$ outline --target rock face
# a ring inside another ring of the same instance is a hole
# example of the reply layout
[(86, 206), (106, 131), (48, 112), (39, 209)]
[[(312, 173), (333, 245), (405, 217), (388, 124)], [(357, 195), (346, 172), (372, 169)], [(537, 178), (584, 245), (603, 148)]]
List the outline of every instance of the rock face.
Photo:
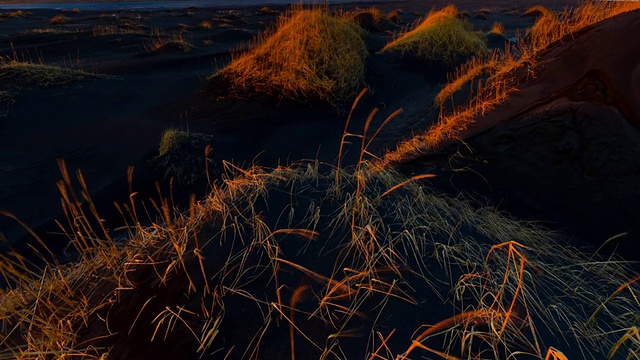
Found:
[[(640, 38), (636, 37), (623, 42), (615, 39), (629, 38), (624, 34), (640, 33), (640, 11), (617, 16), (589, 27), (551, 46), (540, 57), (533, 77), (520, 68), (521, 81), (516, 92), (509, 100), (477, 121), (477, 125), (464, 134), (466, 145), (457, 147), (456, 156), (446, 160), (454, 166), (443, 166), (447, 185), (486, 198), (515, 215), (544, 221), (550, 226), (564, 231), (580, 240), (587, 240), (597, 247), (613, 236), (623, 233), (628, 234), (608, 243), (607, 248), (631, 259), (640, 260), (640, 146)], [(454, 168), (474, 171), (450, 171)]]

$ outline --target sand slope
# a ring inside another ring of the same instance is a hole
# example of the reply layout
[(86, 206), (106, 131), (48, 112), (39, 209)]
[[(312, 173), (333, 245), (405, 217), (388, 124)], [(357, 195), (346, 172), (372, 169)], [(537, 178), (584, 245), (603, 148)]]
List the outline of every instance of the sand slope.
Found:
[[(640, 32), (640, 11), (618, 16), (585, 29), (552, 45), (540, 57), (534, 73), (524, 68), (517, 73), (520, 81), (517, 90), (509, 100), (481, 118), (463, 136), (470, 147), (454, 146), (459, 152), (445, 178), (454, 189), (462, 189), (490, 200), (516, 215), (538, 219), (596, 245), (620, 233), (629, 234), (610, 244), (610, 249), (620, 245), (624, 254), (635, 258), (640, 228), (637, 221), (640, 213), (636, 205), (640, 199), (640, 186), (637, 181), (640, 168), (640, 39), (627, 36)], [(452, 171), (453, 168), (473, 171)]]

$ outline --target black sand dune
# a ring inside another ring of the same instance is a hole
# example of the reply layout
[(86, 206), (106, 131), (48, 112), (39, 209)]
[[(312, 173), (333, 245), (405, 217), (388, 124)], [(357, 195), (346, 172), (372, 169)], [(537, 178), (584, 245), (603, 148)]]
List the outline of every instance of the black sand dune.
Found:
[(477, 120), (462, 136), (466, 145), (451, 145), (446, 152), (453, 155), (441, 181), (455, 192), (460, 191), (484, 198), (517, 216), (539, 220), (548, 225), (590, 242), (597, 247), (611, 237), (624, 234), (606, 247), (610, 251), (615, 249), (631, 259), (638, 259), (639, 217), (640, 186), (637, 181), (640, 164), (640, 63), (640, 44), (635, 37), (623, 45), (612, 40), (640, 30), (637, 10), (591, 26), (550, 46), (538, 59), (534, 78), (524, 69), (520, 69), (517, 90), (506, 102)]

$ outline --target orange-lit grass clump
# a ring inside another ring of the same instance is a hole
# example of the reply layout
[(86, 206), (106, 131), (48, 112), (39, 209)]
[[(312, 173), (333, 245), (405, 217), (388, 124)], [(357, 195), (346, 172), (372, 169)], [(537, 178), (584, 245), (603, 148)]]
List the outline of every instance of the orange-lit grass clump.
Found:
[[(602, 2), (588, 1), (573, 9), (568, 9), (559, 15), (540, 6), (529, 9), (528, 13), (539, 14), (538, 20), (525, 38), (521, 38), (513, 47), (507, 47), (506, 51), (495, 52), (489, 56), (474, 57), (458, 69), (436, 97), (435, 103), (442, 111), (437, 123), (431, 126), (427, 131), (401, 143), (393, 150), (385, 154), (382, 164), (389, 165), (410, 161), (437, 148), (446, 142), (458, 139), (459, 135), (475, 123), (476, 119), (506, 101), (518, 85), (515, 75), (518, 69), (528, 78), (534, 77), (538, 63), (538, 55), (551, 44), (586, 27), (610, 17), (640, 8), (640, 2)], [(466, 103), (460, 105), (449, 102), (462, 87), (469, 83), (472, 95)], [(448, 103), (452, 107), (451, 111), (446, 108)]]
[(58, 183), (68, 221), (59, 224), (68, 236), (78, 259), (62, 264), (42, 246), (36, 248), (47, 264), (38, 267), (19, 253), (2, 257), (0, 269), (8, 285), (0, 294), (0, 358), (125, 357), (129, 359), (174, 356), (251, 359), (268, 358), (404, 359), (435, 355), (446, 359), (527, 356), (563, 359), (569, 350), (597, 360), (607, 353), (627, 355), (639, 350), (635, 343), (639, 285), (624, 262), (587, 258), (559, 237), (533, 225), (509, 219), (490, 208), (475, 209), (464, 201), (438, 194), (422, 181), (432, 177), (431, 173), (409, 178), (371, 164), (366, 147), (375, 136), (364, 130), (363, 136), (346, 135), (347, 140), (357, 139), (361, 154), (358, 165), (341, 169), (311, 161), (273, 169), (254, 167), (243, 169), (225, 162), (226, 174), (220, 182), (210, 183), (211, 193), (179, 212), (170, 197), (147, 201), (132, 193), (129, 202), (118, 205), (125, 225), (116, 232), (103, 222), (91, 201), (81, 173), (73, 180), (62, 162), (63, 179)]
[(57, 15), (50, 19), (50, 25), (58, 25), (65, 24), (69, 22), (69, 18), (63, 15)]
[(454, 66), (473, 56), (482, 54), (487, 51), (486, 40), (483, 34), (479, 32), (474, 32), (469, 23), (463, 19), (455, 6), (450, 5), (438, 11), (432, 10), (421, 23), (416, 26), (385, 46), (380, 52), (385, 53), (398, 53), (404, 57), (412, 57), (433, 64), (448, 67)]
[(235, 55), (230, 64), (214, 75), (211, 79), (221, 79), (227, 88), (219, 90), (227, 96), (245, 98), (262, 95), (281, 97), (302, 101), (312, 99), (325, 101), (333, 105), (343, 104), (347, 99), (355, 95), (364, 83), (365, 58), (368, 54), (358, 27), (351, 20), (330, 14), (322, 8), (306, 9), (296, 7), (286, 14), (280, 17), (274, 30), (264, 33), (250, 45), (250, 50)]

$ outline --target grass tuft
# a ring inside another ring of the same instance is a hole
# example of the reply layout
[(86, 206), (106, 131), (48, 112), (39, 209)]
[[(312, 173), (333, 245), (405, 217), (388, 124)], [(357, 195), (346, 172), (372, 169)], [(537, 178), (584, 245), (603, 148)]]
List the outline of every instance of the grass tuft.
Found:
[(212, 21), (208, 20), (203, 20), (203, 21), (199, 23), (199, 27), (203, 28), (204, 29), (208, 29), (208, 30), (213, 28), (213, 24)]
[(74, 82), (85, 80), (85, 79), (98, 77), (98, 75), (78, 69), (66, 68), (55, 65), (49, 65), (42, 62), (38, 63), (28, 61), (6, 58), (0, 58), (0, 78), (10, 78), (14, 79), (14, 85), (33, 85), (45, 88), (45, 87), (65, 85)]
[(190, 53), (196, 51), (196, 46), (184, 40), (183, 36), (183, 32), (177, 35), (169, 35), (162, 33), (159, 29), (155, 29), (151, 35), (151, 41), (145, 44), (145, 50), (149, 52), (162, 52), (166, 50), (174, 49), (182, 53)]
[(6, 15), (5, 16), (9, 18), (23, 18), (27, 16), (28, 14), (25, 12), (21, 10), (19, 10), (15, 11), (6, 13)]
[(492, 26), (492, 27), (489, 32), (491, 34), (503, 35), (504, 30), (505, 28), (503, 24), (499, 22), (494, 22), (494, 23)]
[(398, 10), (394, 10), (387, 14), (387, 19), (394, 24), (398, 25), (403, 23), (403, 21), (400, 16), (400, 13), (402, 13)]
[(63, 15), (57, 15), (50, 19), (49, 24), (52, 25), (58, 25), (65, 24), (69, 22), (69, 18)]
[(172, 128), (171, 128), (164, 131), (160, 142), (159, 151), (159, 156), (163, 156), (176, 149), (186, 142), (189, 137), (189, 133), (187, 132)]
[(455, 6), (451, 5), (437, 11), (432, 10), (421, 23), (395, 40), (386, 45), (380, 52), (385, 53), (398, 53), (402, 56), (410, 56), (429, 63), (443, 65), (450, 68), (461, 63), (471, 56), (483, 54), (487, 51), (486, 40), (482, 33), (473, 31), (471, 26), (466, 20), (460, 19), (460, 14)]
[(301, 101), (312, 99), (321, 100), (338, 107), (357, 92), (364, 82), (364, 62), (367, 55), (367, 50), (356, 25), (348, 20), (333, 16), (319, 8), (309, 10), (297, 8), (279, 18), (276, 30), (267, 32), (258, 38), (248, 51), (235, 55), (231, 63), (209, 79), (220, 79), (229, 86), (225, 91), (227, 96), (243, 98), (262, 95), (281, 97)]

